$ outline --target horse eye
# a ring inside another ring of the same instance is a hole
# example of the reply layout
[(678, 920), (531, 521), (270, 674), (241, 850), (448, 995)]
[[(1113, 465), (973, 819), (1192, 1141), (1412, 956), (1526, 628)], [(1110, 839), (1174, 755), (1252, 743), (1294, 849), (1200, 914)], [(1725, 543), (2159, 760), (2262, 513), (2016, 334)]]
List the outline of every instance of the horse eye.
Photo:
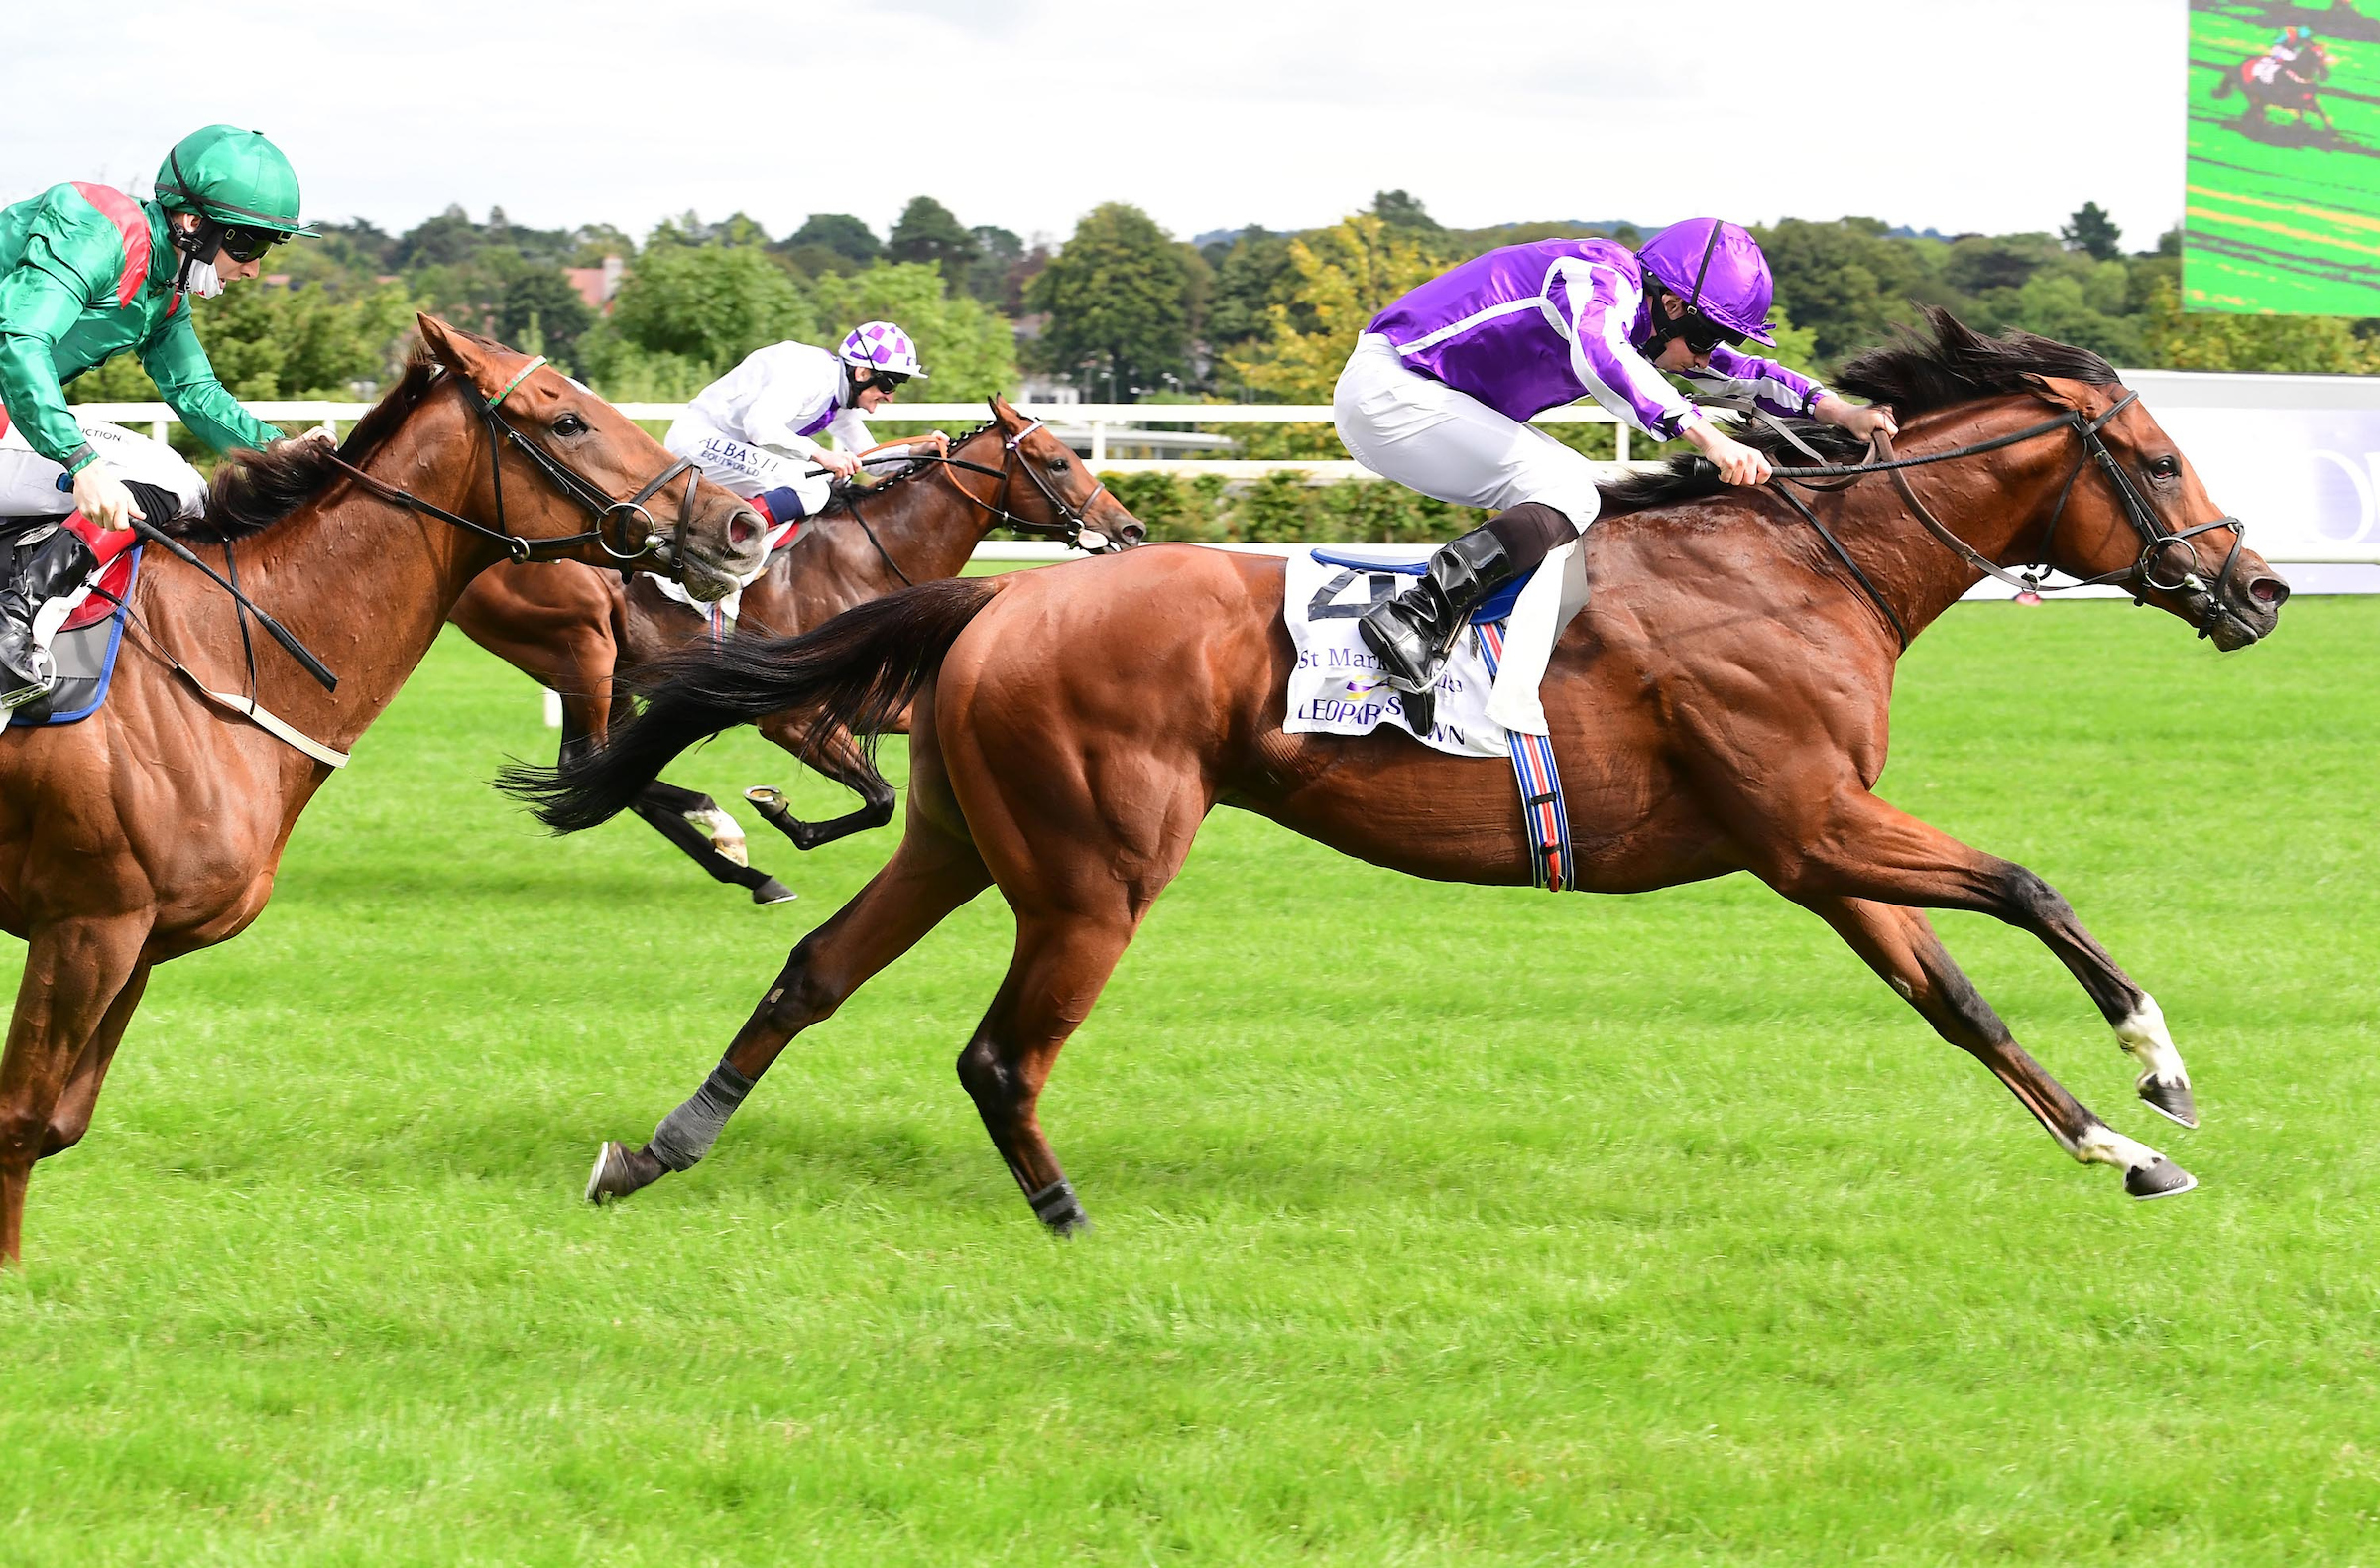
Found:
[(1067, 456), (1059, 456), (1047, 460), (1045, 466), (1050, 473), (1057, 475), (1062, 475), (1068, 472), (1071, 465)]
[(2177, 458), (2171, 454), (2155, 458), (2150, 465), (2150, 472), (2157, 478), (2170, 478), (2178, 475), (2181, 467)]
[(574, 436), (588, 432), (590, 425), (576, 413), (565, 413), (553, 422), (552, 428), (557, 435), (566, 436)]

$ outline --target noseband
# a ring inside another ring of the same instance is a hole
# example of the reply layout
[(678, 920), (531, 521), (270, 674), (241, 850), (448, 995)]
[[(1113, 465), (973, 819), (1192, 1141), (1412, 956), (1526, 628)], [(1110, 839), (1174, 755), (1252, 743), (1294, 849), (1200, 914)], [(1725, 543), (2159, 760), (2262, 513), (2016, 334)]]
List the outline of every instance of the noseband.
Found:
[[(533, 372), (548, 363), (541, 357), (533, 360), (493, 398), (480, 397), (466, 376), (455, 375), (468, 405), (477, 413), (489, 432), (496, 521), (493, 528), (433, 504), (375, 477), (333, 455), (332, 463), (378, 496), (503, 545), (514, 562), (550, 559), (593, 542), (615, 560), (626, 564), (650, 554), (677, 575), (684, 532), (688, 525), (700, 470), (692, 458), (680, 459), (626, 500), (619, 499), (521, 434), (498, 411), (500, 406)], [(590, 514), (594, 528), (567, 536), (534, 539), (511, 533), (505, 526), (503, 451), (507, 443), (524, 455), (565, 496)], [(688, 476), (677, 522), (666, 539), (659, 533), (647, 504), (682, 475)], [(623, 542), (627, 521), (640, 517), (646, 526), (645, 539), (633, 547), (613, 542), (613, 520), (621, 520)]]
[[(1913, 457), (1897, 457), (1881, 431), (1872, 438), (1874, 459), (1862, 464), (1821, 464), (1775, 469), (1773, 478), (1815, 489), (1844, 489), (1809, 483), (1820, 478), (1843, 478), (1847, 483), (1869, 473), (1888, 472), (1904, 501), (1927, 531), (1974, 569), (2030, 595), (2111, 584), (2129, 587), (2137, 605), (2147, 592), (2197, 593), (2200, 598), (2185, 617), (2201, 638), (2208, 637), (2224, 615), (2239, 619), (2222, 601), (2244, 542), (2244, 523), (2231, 515), (2177, 531), (2167, 528), (2113, 455), (2100, 432), (2105, 425), (2140, 397), (2129, 391), (2095, 419), (2071, 409), (2059, 417), (1994, 439)], [(2063, 484), (2042, 539), (2042, 554), (2047, 554), (2080, 474), (2094, 463), (2107, 476), (2142, 546), (2131, 566), (2066, 583), (2045, 584), (2037, 573), (2050, 568), (2045, 560), (2015, 572), (1981, 554), (1934, 516), (1912, 488), (1905, 471), (1985, 453), (2069, 428), (2080, 434), (2082, 450)], [(1776, 490), (1821, 535), (1896, 630), (1905, 649), (1910, 639), (1906, 628), (1876, 588), (1811, 509), (1788, 490)], [(2198, 555), (2189, 541), (2223, 527), (2233, 530), (2232, 545), (2211, 582), (2200, 577)], [(2187, 564), (2167, 562), (2166, 552), (2180, 544)], [(2158, 575), (2163, 566), (2173, 566), (2170, 581)]]

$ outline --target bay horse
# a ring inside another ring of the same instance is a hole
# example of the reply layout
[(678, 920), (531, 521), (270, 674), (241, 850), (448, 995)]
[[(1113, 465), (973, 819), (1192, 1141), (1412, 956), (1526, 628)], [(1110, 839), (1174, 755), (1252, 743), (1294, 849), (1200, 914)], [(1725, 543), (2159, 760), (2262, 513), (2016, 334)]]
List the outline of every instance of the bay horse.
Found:
[[(995, 395), (988, 422), (953, 441), (947, 457), (922, 463), (876, 486), (843, 488), (743, 592), (736, 633), (782, 637), (816, 626), (851, 606), (912, 584), (957, 575), (986, 535), (999, 526), (1075, 542), (1089, 534), (1120, 546), (1137, 543), (1145, 531), (1062, 441)], [(564, 719), (560, 750), (565, 758), (601, 742), (608, 729), (615, 676), (712, 635), (710, 618), (661, 592), (653, 582), (571, 562), (500, 564), (473, 581), (450, 615), (465, 635), (559, 695)], [(804, 851), (892, 821), (895, 792), (848, 733), (798, 712), (778, 712), (759, 720), (762, 735), (861, 797), (860, 808), (822, 823), (804, 822), (776, 803), (761, 801), (763, 815)], [(751, 863), (741, 827), (711, 796), (655, 780), (631, 808), (716, 880), (748, 889), (756, 904), (781, 903), (794, 895)]]
[[(2119, 582), (2232, 651), (2273, 631), (2289, 590), (2214, 508), (2187, 460), (2097, 355), (2024, 334), (1986, 339), (1934, 311), (1929, 335), (1860, 356), (1837, 386), (1894, 408), (1909, 456), (1886, 479), (1841, 464), (1844, 485), (1790, 505), (1776, 489), (1726, 490), (1687, 459), (1607, 487), (1606, 513), (1585, 536), (1593, 597), (1562, 637), (1544, 686), (1582, 886), (1624, 894), (1747, 871), (1826, 921), (1945, 1037), (1984, 1062), (2078, 1161), (2115, 1166), (2136, 1198), (2186, 1192), (2196, 1181), (2157, 1150), (2109, 1128), (2031, 1058), (1944, 950), (1922, 908), (1980, 910), (2034, 934), (2072, 970), (2140, 1070), (2134, 1088), (2151, 1108), (2188, 1127), (2198, 1120), (2188, 1075), (2159, 1009), (2037, 874), (1961, 842), (1877, 797), (1898, 653), (1983, 575), (2017, 561)], [(1531, 861), (1507, 765), (1439, 754), (1387, 730), (1364, 739), (1283, 733), (1284, 689), (1295, 656), (1282, 622), (1280, 561), (1168, 544), (1005, 578), (924, 585), (854, 610), (801, 639), (680, 654), (656, 664), (644, 711), (598, 752), (557, 772), (508, 780), (550, 826), (575, 831), (622, 808), (662, 762), (705, 733), (787, 704), (817, 709), (865, 736), (880, 717), (913, 700), (909, 809), (899, 850), (860, 894), (798, 944), (707, 1081), (641, 1148), (604, 1145), (589, 1197), (622, 1196), (701, 1157), (729, 1113), (791, 1040), (987, 885), (998, 885), (1017, 920), (1012, 964), (958, 1061), (958, 1075), (1035, 1214), (1062, 1233), (1086, 1217), (1038, 1123), (1038, 1099), (1056, 1058), (1215, 805), (1235, 805), (1358, 858), (1435, 880), (1526, 886)], [(1811, 424), (1798, 433), (1847, 456), (1847, 436)]]
[[(322, 689), (258, 639), (232, 601), (189, 564), (152, 548), (139, 571), (111, 692), (96, 714), (69, 726), (0, 731), (0, 924), (29, 946), (0, 1069), (0, 1261), (21, 1257), (23, 1206), (34, 1162), (72, 1147), (86, 1133), (102, 1083), (155, 965), (234, 937), (263, 910), (297, 817), (422, 658), (466, 582), (500, 557), (569, 551), (660, 569), (658, 517), (677, 514), (668, 551), (693, 592), (723, 595), (762, 558), (763, 523), (740, 499), (682, 465), (624, 416), (538, 361), (420, 316), (423, 351), (338, 449), (303, 439), (229, 458), (213, 479), (206, 518), (185, 532), (188, 546), (336, 667), (336, 689)], [(230, 706), (243, 700), (265, 711), (254, 719)]]
[(2244, 95), (2247, 105), (2241, 118), (2248, 123), (2267, 123), (2272, 109), (2295, 113), (2297, 126), (2304, 130), (2309, 115), (2319, 118), (2324, 130), (2336, 134), (2335, 125), (2319, 100), (2319, 86), (2329, 78), (2332, 62), (2328, 52), (2320, 43), (2309, 41), (2295, 60), (2278, 68), (2271, 82), (2260, 79), (2255, 69), (2267, 57), (2260, 54), (2233, 67), (2226, 67), (2211, 95), (2220, 100), (2236, 89)]

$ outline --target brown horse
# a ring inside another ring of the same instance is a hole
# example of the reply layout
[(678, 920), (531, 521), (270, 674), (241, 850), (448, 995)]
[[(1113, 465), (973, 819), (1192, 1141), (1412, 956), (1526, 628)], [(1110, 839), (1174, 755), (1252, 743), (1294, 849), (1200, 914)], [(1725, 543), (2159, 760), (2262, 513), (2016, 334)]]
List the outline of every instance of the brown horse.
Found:
[[(762, 521), (737, 497), (691, 473), (627, 513), (597, 510), (643, 491), (675, 460), (631, 422), (560, 375), (426, 316), (419, 322), (427, 352), (355, 427), (341, 452), (304, 440), (238, 457), (219, 471), (194, 547), (250, 595), (338, 670), (336, 691), (322, 690), (261, 639), (245, 660), (249, 631), (231, 600), (189, 566), (152, 549), (130, 598), (133, 618), (105, 706), (76, 725), (0, 732), (0, 924), (30, 945), (0, 1071), (0, 1259), (20, 1256), (22, 1212), (33, 1163), (73, 1146), (86, 1132), (102, 1082), (155, 964), (234, 937), (265, 907), (288, 835), (332, 767), (261, 726), (277, 721), (333, 755), (346, 751), (398, 693), (470, 577), (512, 549), (597, 551), (595, 527), (635, 553), (676, 514), (672, 551), (694, 591), (722, 594), (761, 560)], [(200, 686), (255, 702), (268, 717), (255, 720), (199, 693)], [(391, 498), (400, 492), (454, 521)]]
[[(738, 634), (784, 637), (818, 625), (846, 609), (909, 584), (957, 575), (983, 538), (997, 526), (1069, 538), (1086, 529), (1120, 544), (1137, 543), (1144, 531), (1064, 443), (997, 396), (989, 400), (991, 421), (954, 442), (946, 460), (928, 463), (878, 486), (844, 491), (771, 560), (765, 574), (742, 592)], [(710, 636), (709, 618), (643, 582), (569, 562), (498, 565), (472, 582), (450, 617), (473, 640), (560, 696), (564, 720), (561, 748), (565, 759), (602, 740), (608, 728), (614, 676)], [(818, 726), (802, 713), (775, 713), (759, 721), (762, 735), (863, 797), (860, 809), (822, 823), (801, 822), (779, 805), (762, 803), (763, 814), (803, 851), (892, 821), (894, 791), (846, 730)], [(636, 813), (719, 881), (750, 889), (755, 904), (781, 903), (794, 895), (750, 863), (741, 827), (712, 797), (655, 780), (632, 806)]]
[[(2097, 356), (2036, 338), (1984, 339), (1938, 315), (1933, 338), (1862, 356), (1839, 385), (1895, 407), (1914, 461), (1963, 445), (2000, 444), (1900, 472), (1917, 506), (1883, 478), (1862, 478), (1810, 503), (1856, 563), (1852, 571), (1773, 490), (1725, 490), (1686, 463), (1608, 489), (1609, 512), (1586, 536), (1594, 598), (1563, 637), (1544, 684), (1583, 886), (1616, 894), (1748, 871), (1827, 921), (1946, 1037), (1988, 1065), (2077, 1160), (2115, 1165), (2136, 1197), (2188, 1191), (2194, 1180), (2155, 1150), (2106, 1127), (2024, 1051), (1944, 951), (1921, 907), (1980, 910), (2034, 933), (2074, 972), (2140, 1068), (2136, 1089), (2153, 1109), (2195, 1126), (2189, 1080), (2157, 1007), (2032, 871), (1967, 847), (1878, 798), (1900, 627), (1921, 630), (1979, 579), (1977, 566), (1924, 527), (1917, 505), (1980, 556), (2119, 578), (2232, 650), (2269, 633), (2289, 590), (2216, 515), (2190, 465)], [(1386, 732), (1363, 740), (1283, 733), (1284, 691), (1294, 653), (1281, 621), (1282, 565), (1192, 546), (1163, 546), (1005, 579), (927, 585), (853, 611), (804, 638), (668, 660), (642, 715), (558, 778), (514, 780), (551, 825), (574, 829), (620, 808), (660, 762), (705, 732), (787, 703), (815, 707), (866, 734), (876, 718), (914, 696), (907, 832), (895, 856), (857, 897), (798, 945), (705, 1086), (637, 1150), (606, 1145), (589, 1195), (623, 1194), (698, 1159), (733, 1106), (788, 1043), (989, 883), (1016, 913), (1016, 949), (1003, 985), (959, 1060), (959, 1076), (1036, 1214), (1061, 1231), (1084, 1218), (1037, 1121), (1037, 1099), (1056, 1058), (1214, 805), (1238, 805), (1356, 857), (1437, 880), (1523, 885), (1531, 868), (1508, 768), (1499, 761), (1448, 757)]]

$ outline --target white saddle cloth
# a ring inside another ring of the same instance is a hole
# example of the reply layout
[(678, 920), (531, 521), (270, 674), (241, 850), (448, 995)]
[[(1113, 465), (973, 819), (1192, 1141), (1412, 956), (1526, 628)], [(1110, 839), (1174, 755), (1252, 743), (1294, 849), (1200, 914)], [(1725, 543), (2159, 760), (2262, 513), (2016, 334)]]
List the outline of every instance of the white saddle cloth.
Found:
[[(1399, 694), (1381, 680), (1376, 660), (1362, 643), (1357, 620), (1370, 605), (1411, 585), (1412, 575), (1326, 563), (1302, 549), (1285, 560), (1284, 621), (1299, 656), (1288, 680), (1285, 732), (1364, 735), (1386, 723), (1413, 733)], [(1507, 757), (1511, 729), (1544, 736), (1548, 728), (1537, 689), (1561, 630), (1587, 599), (1581, 547), (1574, 543), (1552, 552), (1515, 601), (1506, 626), (1503, 660), (1491, 680), (1476, 630), (1467, 627), (1439, 680), (1434, 724), (1422, 743), (1452, 755)], [(1406, 546), (1330, 552), (1389, 563), (1426, 561), (1435, 546)]]

